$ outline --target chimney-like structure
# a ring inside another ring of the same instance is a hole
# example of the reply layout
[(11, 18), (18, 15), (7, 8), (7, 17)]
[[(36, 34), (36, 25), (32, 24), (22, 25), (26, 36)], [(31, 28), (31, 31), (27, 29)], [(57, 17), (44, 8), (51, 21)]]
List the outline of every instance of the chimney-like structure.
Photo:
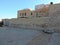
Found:
[(53, 5), (53, 2), (50, 2), (50, 5)]

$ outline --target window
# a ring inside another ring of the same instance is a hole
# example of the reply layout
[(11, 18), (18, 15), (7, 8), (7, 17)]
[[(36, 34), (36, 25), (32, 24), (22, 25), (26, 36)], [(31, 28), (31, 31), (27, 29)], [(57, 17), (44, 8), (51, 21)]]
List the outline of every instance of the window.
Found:
[(36, 13), (36, 17), (41, 17), (39, 13)]
[(25, 15), (26, 17), (26, 12)]
[(20, 15), (21, 17), (21, 12)]
[(38, 15), (38, 13), (35, 14)]
[(22, 15), (23, 16), (24, 16), (23, 12)]
[(32, 15), (33, 15), (32, 11), (31, 14)]

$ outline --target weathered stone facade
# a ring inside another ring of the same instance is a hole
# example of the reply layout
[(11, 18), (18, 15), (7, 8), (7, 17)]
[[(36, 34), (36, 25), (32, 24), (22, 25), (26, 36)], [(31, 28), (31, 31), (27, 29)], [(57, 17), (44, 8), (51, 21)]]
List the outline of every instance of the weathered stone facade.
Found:
[[(40, 6), (39, 9), (32, 10), (28, 9), (19, 10), (18, 13), (17, 17), (20, 18), (30, 18), (39, 17), (43, 17), (48, 15), (48, 8), (50, 8), (45, 5), (43, 5), (43, 6), (40, 10)], [(38, 8), (38, 7), (37, 6), (37, 8)]]
[(47, 7), (43, 6), (45, 7), (42, 7), (39, 11), (38, 9), (33, 11), (29, 9), (20, 10), (19, 9), (18, 14), (16, 19), (8, 19), (4, 20), (4, 25), (6, 25), (14, 27), (28, 28), (33, 28), (40, 29), (40, 27), (44, 27), (42, 28), (46, 27), (44, 28), (51, 27), (60, 27), (60, 4), (51, 4)]
[(60, 27), (60, 4), (52, 4), (54, 5), (50, 5), (49, 8), (49, 18), (50, 16), (49, 25), (51, 27)]

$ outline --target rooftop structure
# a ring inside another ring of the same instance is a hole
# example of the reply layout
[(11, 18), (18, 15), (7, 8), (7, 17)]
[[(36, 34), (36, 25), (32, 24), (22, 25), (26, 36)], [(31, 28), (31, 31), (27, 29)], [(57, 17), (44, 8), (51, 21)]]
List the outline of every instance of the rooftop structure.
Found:
[(20, 10), (18, 12), (18, 18), (24, 17), (27, 18), (25, 17), (29, 18), (36, 17), (47, 16), (48, 14), (47, 15), (48, 11), (48, 7), (50, 6), (46, 5), (36, 5), (35, 8), (35, 10), (26, 9)]

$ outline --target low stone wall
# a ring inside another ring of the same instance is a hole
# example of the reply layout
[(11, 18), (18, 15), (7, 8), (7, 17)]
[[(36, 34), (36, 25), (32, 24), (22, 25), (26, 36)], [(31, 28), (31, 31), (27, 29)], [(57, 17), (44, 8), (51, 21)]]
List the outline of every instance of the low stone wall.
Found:
[(18, 28), (29, 29), (40, 30), (41, 29), (41, 25), (35, 24), (12, 24), (8, 26), (11, 27)]
[(4, 20), (4, 25), (11, 27), (21, 28), (30, 29), (35, 29), (39, 30), (41, 28), (47, 28), (47, 24), (48, 24), (49, 17), (43, 17), (39, 18), (35, 18), (29, 19), (31, 18), (26, 18), (14, 19)]

